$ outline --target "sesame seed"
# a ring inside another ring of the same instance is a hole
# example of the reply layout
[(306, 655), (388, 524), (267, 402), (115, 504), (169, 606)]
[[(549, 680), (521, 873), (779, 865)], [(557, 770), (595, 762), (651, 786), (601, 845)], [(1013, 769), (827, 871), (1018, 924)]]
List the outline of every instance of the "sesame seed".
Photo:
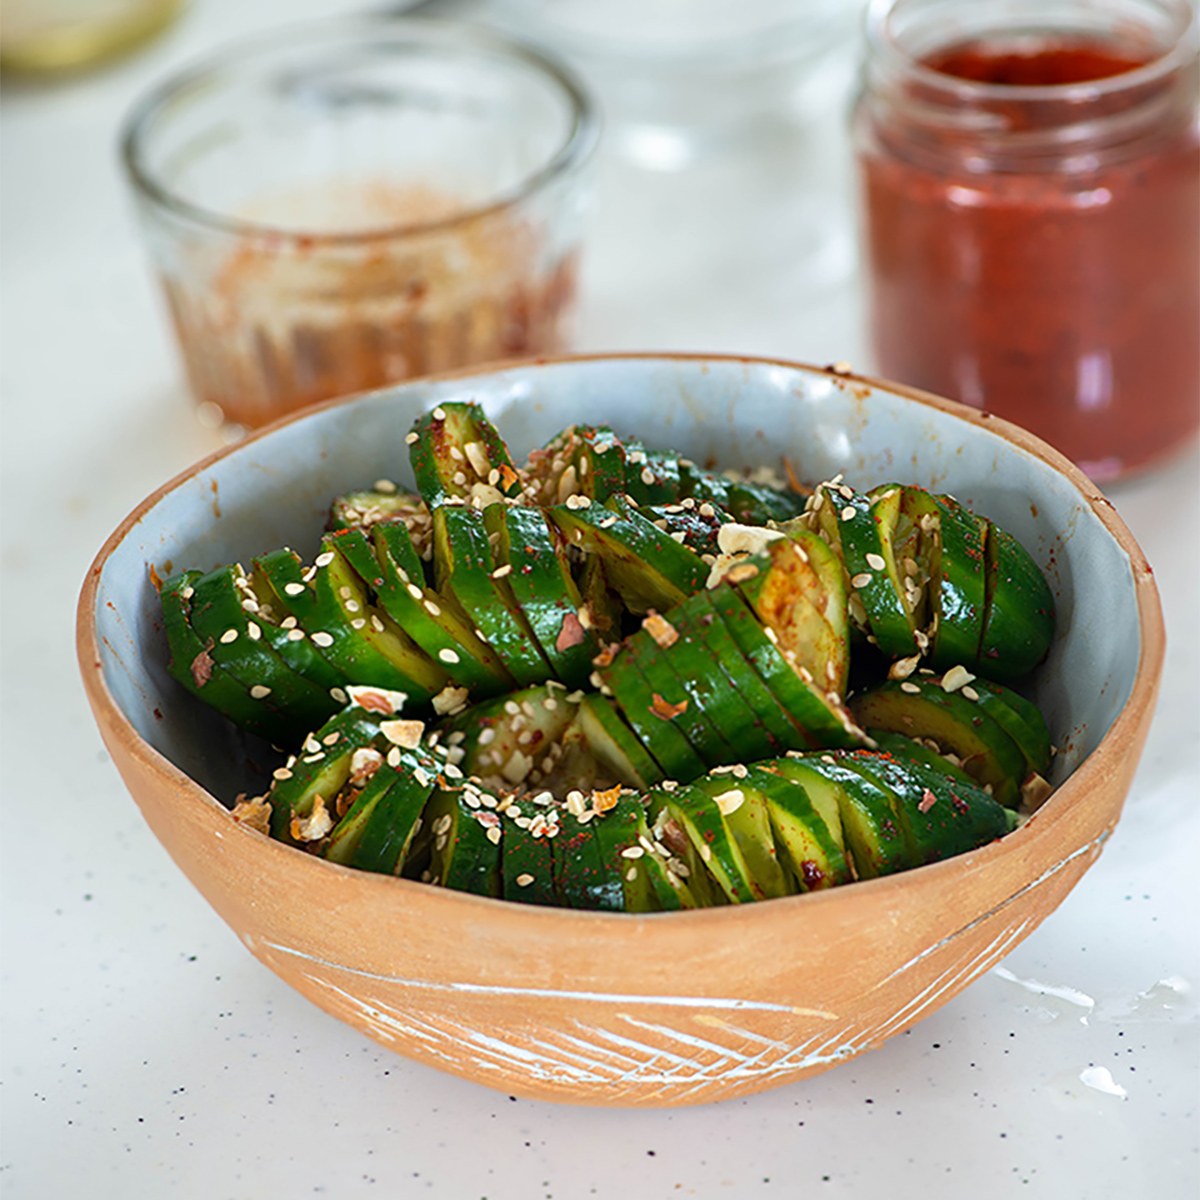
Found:
[(442, 407), (438, 406), (432, 412), (433, 419), (439, 421), (444, 421), (446, 418), (446, 413)]
[(438, 654), (439, 659), (444, 662), (450, 664), (456, 664), (460, 662), (460, 656), (453, 650), (447, 647), (440, 650)]
[(440, 615), (442, 611), (439, 605), (431, 600), (425, 600), (423, 603), (426, 610), (429, 614), (436, 617)]
[(306, 636), (305, 632), (299, 628), (291, 628), (287, 634), (287, 640), (294, 641), (298, 641), (303, 640)]
[(333, 646), (335, 640), (333, 636), (327, 632), (322, 631), (318, 631), (310, 634), (312, 642), (319, 647), (326, 648)]
[(846, 505), (841, 511), (840, 515), (843, 522), (851, 521), (857, 513), (857, 509), (852, 505)]
[(527, 873), (522, 873), (516, 877), (515, 881), (519, 887), (526, 887), (534, 882), (534, 875)]
[(852, 586), (857, 589), (863, 588), (869, 586), (875, 577), (870, 572), (865, 573), (859, 573), (852, 577), (850, 581)]
[(900, 684), (900, 689), (905, 692), (911, 694), (918, 694), (921, 690), (918, 684), (906, 680)]
[(285, 585), (283, 590), (286, 595), (291, 596), (298, 596), (302, 594), (307, 590), (303, 583), (293, 582)]
[(322, 569), (331, 565), (335, 557), (334, 553), (326, 551), (316, 557), (314, 561), (314, 566)]
[(252, 641), (257, 641), (261, 639), (262, 633), (260, 626), (254, 622), (249, 622), (247, 626), (247, 634)]
[(972, 687), (967, 685), (961, 688), (961, 694), (970, 701), (978, 701), (979, 697), (979, 693)]
[(254, 699), (263, 699), (271, 694), (271, 687), (259, 684), (250, 687), (250, 696)]
[(502, 834), (501, 827), (497, 826), (487, 829), (485, 835), (492, 844), (497, 845), (501, 842)]
[(886, 569), (886, 561), (881, 555), (874, 553), (867, 553), (866, 558), (867, 563), (873, 570), (880, 571)]
[(293, 772), (286, 768), (278, 768), (273, 773), (272, 777), (278, 781), (285, 781), (293, 778)]
[(238, 639), (238, 631), (232, 628), (223, 632), (219, 640), (223, 644), (229, 644)]
[(621, 850), (621, 857), (632, 860), (640, 858), (645, 854), (644, 848), (640, 845), (632, 845)]
[(414, 431), (406, 435), (405, 442), (408, 445), (414, 445), (419, 439), (419, 435)]
[(348, 695), (346, 691), (340, 687), (335, 686), (330, 689), (330, 695), (333, 700), (340, 703), (346, 703), (348, 699)]

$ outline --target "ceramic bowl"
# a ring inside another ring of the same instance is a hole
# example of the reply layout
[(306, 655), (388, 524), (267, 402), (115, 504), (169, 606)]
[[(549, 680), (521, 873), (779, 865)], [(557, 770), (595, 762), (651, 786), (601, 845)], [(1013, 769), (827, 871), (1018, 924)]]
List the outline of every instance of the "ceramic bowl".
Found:
[[(747, 1094), (819, 1072), (878, 1045), (938, 1008), (998, 961), (1051, 913), (1100, 853), (1118, 818), (1151, 718), (1165, 641), (1151, 568), (1111, 506), (1079, 471), (1046, 445), (1010, 424), (910, 389), (791, 363), (714, 357), (626, 356), (539, 362), (418, 382), (331, 404), (273, 427), (196, 465), (145, 500), (107, 541), (85, 581), (78, 614), (78, 653), (89, 699), (112, 757), (149, 824), (176, 862), (256, 957), (322, 1008), (404, 1055), (517, 1095), (596, 1104), (678, 1106)], [(313, 554), (327, 503), (334, 494), (382, 477), (408, 479), (405, 433), (417, 412), (452, 397), (481, 400), (519, 455), (573, 420), (597, 422), (723, 465), (773, 463), (786, 453), (801, 477), (914, 482), (948, 491), (1006, 526), (1036, 554), (1058, 595), (1060, 635), (1033, 688), (1058, 744), (1054, 795), (1026, 827), (973, 853), (904, 874), (810, 895), (705, 911), (634, 916), (526, 907), (341, 868), (272, 842), (233, 821), (225, 805), (262, 779), (263, 755), (169, 680), (152, 576), (186, 564), (206, 568), (286, 543)]]

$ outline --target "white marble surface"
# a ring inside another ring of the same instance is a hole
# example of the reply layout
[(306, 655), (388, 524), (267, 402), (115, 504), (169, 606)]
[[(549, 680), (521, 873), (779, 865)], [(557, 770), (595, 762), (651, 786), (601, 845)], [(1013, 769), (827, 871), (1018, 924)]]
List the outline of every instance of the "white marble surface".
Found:
[[(315, 0), (196, 0), (182, 23), (140, 57), (59, 88), (7, 90), (1, 115), (0, 252), (2, 256), (0, 726), (3, 770), (0, 1193), (12, 1200), (88, 1197), (436, 1197), (451, 1200), (818, 1196), (1117, 1198), (1194, 1196), (1199, 1182), (1200, 823), (1196, 529), (1200, 459), (1195, 449), (1164, 471), (1111, 493), (1157, 571), (1171, 640), (1159, 711), (1125, 817), (1100, 861), (1057, 913), (997, 969), (939, 1012), (876, 1052), (818, 1078), (742, 1102), (674, 1112), (587, 1111), (512, 1100), (394, 1057), (312, 1007), (254, 961), (169, 862), (127, 797), (88, 716), (73, 660), (74, 599), (91, 557), (111, 528), (148, 491), (217, 443), (189, 413), (119, 178), (113, 132), (130, 99), (167, 68), (239, 31), (341, 6)], [(824, 141), (765, 132), (734, 175), (717, 169), (688, 193), (709, 206), (681, 208), (678, 183), (604, 168), (579, 342), (584, 348), (696, 348), (863, 362), (853, 275), (805, 256), (811, 232), (849, 227), (836, 73), (827, 91)], [(796, 198), (802, 187), (823, 196), (816, 223)]]

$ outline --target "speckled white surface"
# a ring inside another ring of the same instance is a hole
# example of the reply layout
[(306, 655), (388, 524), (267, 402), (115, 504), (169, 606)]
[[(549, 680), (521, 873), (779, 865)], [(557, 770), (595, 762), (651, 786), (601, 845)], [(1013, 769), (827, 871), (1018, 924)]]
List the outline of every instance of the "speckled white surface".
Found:
[[(112, 132), (125, 105), (149, 78), (229, 33), (336, 6), (316, 0), (237, 5), (230, 0), (196, 0), (184, 22), (143, 57), (57, 90), (8, 90), (0, 123), (4, 144), (0, 254), (3, 258), (0, 695), (4, 809), (0, 1050), (0, 1193), (13, 1200), (88, 1197), (434, 1197), (448, 1200), (804, 1196), (1183, 1198), (1197, 1193), (1200, 1020), (1198, 721), (1194, 690), (1200, 659), (1195, 617), (1200, 591), (1195, 545), (1200, 459), (1194, 450), (1160, 473), (1111, 493), (1159, 576), (1170, 639), (1159, 712), (1124, 818), (1101, 859), (1052, 919), (964, 995), (877, 1053), (792, 1088), (710, 1109), (647, 1113), (560, 1108), (509, 1100), (394, 1057), (315, 1009), (253, 960), (179, 874), (146, 829), (100, 746), (74, 673), (73, 600), (91, 555), (113, 526), (146, 492), (217, 443), (189, 415), (117, 177)], [(635, 224), (630, 181), (600, 214), (580, 340), (585, 347), (700, 348), (866, 363), (856, 329), (854, 280), (822, 281), (769, 250), (789, 236), (776, 208), (739, 242), (739, 270), (679, 270), (653, 270), (661, 212)], [(647, 204), (666, 203), (667, 184), (644, 184)], [(804, 149), (825, 173), (831, 160), (810, 145)], [(641, 263), (643, 286), (629, 289), (629, 270)]]

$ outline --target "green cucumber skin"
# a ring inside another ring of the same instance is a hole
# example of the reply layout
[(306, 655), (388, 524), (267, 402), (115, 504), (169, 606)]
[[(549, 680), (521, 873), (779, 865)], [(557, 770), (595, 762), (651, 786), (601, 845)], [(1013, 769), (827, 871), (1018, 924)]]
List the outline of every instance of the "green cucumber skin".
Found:
[(966, 772), (939, 753), (905, 735), (888, 730), (869, 728), (867, 732), (879, 752), (904, 762), (926, 767), (950, 779), (975, 787), (976, 783)]
[(665, 805), (690, 839), (698, 857), (706, 866), (708, 873), (728, 902), (735, 904), (751, 903), (757, 898), (755, 885), (741, 851), (721, 812), (710, 796), (689, 786), (681, 786), (675, 792), (665, 793)]
[(682, 642), (677, 642), (669, 648), (661, 647), (644, 628), (630, 637), (621, 653), (632, 657), (652, 690), (673, 706), (683, 701), (687, 707), (671, 721), (684, 735), (700, 760), (709, 768), (736, 760), (737, 752), (718, 724), (718, 714), (714, 714), (697, 695), (695, 681), (676, 668)]
[(690, 788), (713, 799), (725, 793), (738, 792), (743, 798), (739, 806), (729, 813), (722, 814), (726, 828), (732, 836), (747, 867), (750, 890), (758, 901), (793, 894), (779, 856), (772, 831), (766, 795), (747, 770), (743, 776), (736, 776), (732, 772), (714, 773), (692, 784)]
[[(502, 847), (502, 893), (505, 900), (542, 906), (555, 906), (559, 903), (555, 885), (555, 839), (543, 836), (535, 837), (527, 830), (510, 823), (505, 826)], [(517, 878), (532, 875), (532, 881), (518, 885)]]
[(613, 497), (602, 507), (597, 505), (575, 508), (557, 506), (547, 511), (547, 517), (562, 533), (568, 544), (580, 546), (602, 561), (608, 581), (630, 611), (643, 614), (652, 609), (664, 612), (705, 586), (710, 568), (699, 556), (674, 540), (645, 517), (624, 497)]
[[(483, 810), (476, 810), (466, 805), (461, 788), (437, 788), (429, 802), (424, 819), (429, 825), (433, 842), (433, 881), (448, 889), (496, 898), (502, 895), (502, 836), (500, 842), (493, 842), (487, 837), (488, 828), (481, 820), (490, 821), (496, 814)], [(434, 833), (437, 821), (446, 814), (451, 817), (450, 829), (444, 834)], [(442, 837), (446, 839), (439, 850), (439, 842)]]
[(863, 744), (862, 735), (846, 727), (826, 698), (817, 688), (806, 683), (786, 661), (772, 642), (767, 638), (757, 617), (737, 592), (722, 585), (710, 592), (710, 601), (765, 685), (807, 740), (808, 746), (851, 747)]
[[(271, 807), (271, 832), (273, 837), (292, 843), (290, 825), (292, 816), (308, 817), (318, 794), (330, 804), (342, 790), (350, 776), (352, 755), (356, 749), (374, 745), (380, 736), (378, 719), (357, 706), (350, 706), (335, 715), (314, 733), (305, 738), (304, 747), (319, 743), (319, 749), (306, 754), (303, 748), (287, 768), (290, 777), (274, 780), (266, 798)], [(324, 741), (336, 733), (338, 739), (330, 746)]]
[[(485, 523), (501, 534), (499, 543), (507, 549), (500, 564), (512, 567), (507, 579), (516, 603), (520, 607), (557, 679), (573, 689), (586, 685), (591, 669), (591, 660), (600, 649), (594, 634), (582, 626), (579, 610), (583, 602), (571, 576), (569, 566), (552, 530), (540, 510), (499, 505), (485, 511)], [(572, 631), (568, 626), (568, 618), (573, 618), (576, 628)]]
[(1050, 768), (1053, 752), (1051, 736), (1043, 714), (1037, 706), (1014, 690), (978, 676), (970, 684), (980, 698), (975, 702), (1009, 734), (1023, 754), (1028, 771), (1045, 775)]
[[(469, 498), (473, 485), (480, 484), (493, 488), (497, 499), (501, 496), (517, 497), (521, 489), (520, 479), (507, 448), (498, 432), (477, 404), (464, 402), (445, 402), (422, 415), (414, 423), (410, 437), (410, 462), (420, 495), (431, 510), (450, 500)], [(464, 452), (466, 445), (478, 443), (488, 468), (502, 472), (495, 485), (488, 482), (487, 472), (481, 477), (474, 467), (471, 456)], [(465, 482), (455, 482), (457, 475), (464, 476)], [(455, 458), (451, 450), (457, 450), (461, 457)]]
[(836, 794), (846, 847), (858, 878), (874, 878), (903, 871), (914, 865), (904, 838), (899, 818), (889, 793), (840, 761), (846, 752), (810, 753), (793, 758), (789, 757), (771, 764), (770, 769), (803, 785), (817, 786), (816, 781), (821, 781)]
[(610, 690), (617, 706), (644, 746), (661, 768), (664, 777), (686, 782), (704, 773), (705, 766), (682, 731), (670, 719), (658, 716), (654, 711), (654, 689), (636, 662), (636, 657), (623, 648), (617, 652), (611, 663), (599, 671), (602, 681)]
[(766, 802), (780, 857), (790, 872), (796, 890), (805, 892), (821, 890), (851, 882), (853, 877), (843, 849), (800, 782), (767, 769), (750, 768), (747, 780), (762, 792)]
[(505, 599), (499, 584), (492, 574), (496, 568), (481, 511), (465, 507), (443, 506), (434, 512), (434, 559), (437, 576), (437, 591), (444, 596), (452, 596), (480, 632), (518, 685), (527, 686), (542, 683), (552, 675), (549, 664)]
[[(844, 755), (840, 761), (888, 790), (895, 799), (894, 803), (911, 857), (918, 866), (966, 853), (1008, 832), (1007, 811), (979, 787), (951, 781), (948, 777), (913, 763), (901, 764), (867, 750)], [(933, 801), (922, 812), (922, 804), (930, 797)]]
[(618, 781), (644, 790), (664, 778), (662, 770), (621, 715), (612, 699), (596, 692), (582, 698), (575, 719), (581, 729), (584, 742), (601, 765), (607, 766)]
[(851, 706), (861, 724), (874, 726), (913, 737), (929, 738), (961, 759), (966, 772), (981, 785), (990, 785), (997, 800), (1006, 808), (1016, 808), (1020, 798), (1019, 788), (1025, 777), (1025, 757), (1010, 735), (975, 703), (955, 692), (949, 693), (923, 676), (919, 683), (890, 681), (861, 694), (853, 700)]
[(986, 611), (985, 562), (986, 525), (981, 526), (971, 513), (950, 496), (932, 494), (931, 499), (937, 511), (941, 543), (940, 580), (936, 595), (938, 620), (929, 661), (936, 665), (947, 666), (975, 661), (979, 652)]
[(1055, 635), (1056, 612), (1053, 594), (1045, 577), (1027, 550), (1013, 536), (994, 524), (989, 524), (986, 545), (986, 613), (978, 656), (979, 670), (990, 678), (1006, 683), (1024, 678), (1045, 659)]
[(355, 857), (366, 828), (380, 804), (400, 781), (398, 775), (384, 766), (375, 772), (334, 828), (322, 852), (322, 857), (329, 861), (347, 866)]
[[(236, 568), (225, 565), (194, 580), (190, 611), (191, 623), (200, 639), (215, 641), (210, 655), (231, 675), (240, 681), (254, 700), (250, 689), (258, 685), (271, 689), (261, 702), (292, 724), (294, 742), (304, 731), (322, 723), (336, 708), (327, 691), (293, 672), (271, 647), (269, 638), (262, 633), (263, 625), (242, 608), (235, 582)], [(224, 641), (231, 634), (235, 636), (233, 642)], [(258, 637), (250, 636), (256, 629)]]
[[(200, 638), (190, 624), (187, 600), (182, 595), (203, 574), (199, 571), (184, 571), (163, 582), (160, 595), (169, 654), (167, 670), (171, 677), (193, 695), (222, 714), (241, 728), (277, 745), (288, 746), (294, 735), (293, 724), (250, 697), (246, 688), (213, 659), (209, 642)], [(210, 668), (205, 683), (199, 682), (193, 666), (203, 655)]]
[(377, 604), (427, 658), (437, 662), (453, 685), (465, 687), (476, 696), (492, 695), (504, 689), (509, 680), (494, 664), (490, 666), (453, 635), (426, 607), (426, 596), (419, 600), (408, 590), (410, 586), (423, 590), (423, 573), (414, 578), (394, 563), (386, 547), (380, 552), (380, 542), (372, 541), (357, 528), (330, 534), (326, 542), (338, 551), (374, 596)]
[(582, 825), (568, 816), (556, 840), (554, 855), (556, 890), (561, 904), (566, 907), (587, 910), (624, 911), (624, 891), (621, 877), (608, 869), (596, 831), (591, 825)]
[[(408, 853), (421, 828), (426, 805), (434, 789), (434, 771), (413, 754), (403, 754), (401, 770), (385, 766), (380, 771), (392, 771), (396, 777), (386, 796), (375, 808), (365, 826), (348, 864), (358, 869), (398, 876), (405, 867)], [(423, 784), (413, 773), (413, 766), (422, 765), (428, 781)]]

